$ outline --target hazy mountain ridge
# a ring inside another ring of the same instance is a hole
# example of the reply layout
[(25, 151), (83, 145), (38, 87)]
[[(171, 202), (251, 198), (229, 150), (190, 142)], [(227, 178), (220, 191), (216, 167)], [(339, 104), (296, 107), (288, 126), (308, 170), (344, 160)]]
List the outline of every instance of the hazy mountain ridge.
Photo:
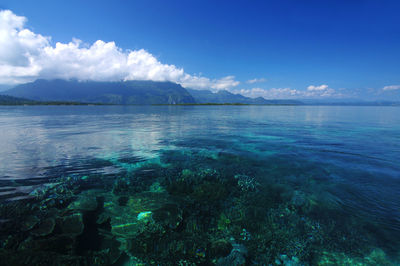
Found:
[(80, 82), (76, 80), (63, 80), (59, 79), (53, 80), (48, 80), (40, 79), (33, 82), (18, 85), (13, 88), (3, 92), (1, 94), (37, 101), (47, 101), (77, 102), (90, 103), (117, 104), (176, 104), (207, 103), (223, 104), (228, 103), (253, 104), (303, 104), (299, 101), (293, 100), (267, 100), (261, 97), (253, 99), (239, 94), (234, 94), (224, 90), (214, 93), (208, 90), (199, 90), (185, 89), (181, 85), (170, 82), (140, 81), (101, 82), (93, 81), (88, 81)]
[(400, 105), (400, 101), (394, 96), (392, 101), (382, 100), (334, 99), (302, 99), (298, 100), (290, 99), (285, 100), (281, 99), (268, 100), (261, 97), (255, 98), (246, 97), (240, 94), (235, 94), (225, 90), (222, 90), (215, 93), (208, 90), (203, 90), (185, 89), (181, 85), (171, 82), (141, 81), (130, 81), (108, 82), (65, 80), (58, 79), (54, 80), (46, 80), (40, 79), (33, 82), (18, 85), (11, 89), (1, 92), (0, 103), (2, 105), (45, 104), (77, 104), (81, 103), (106, 104), (128, 104), (138, 105), (161, 104), (242, 104), (265, 105), (344, 105), (367, 106), (396, 106)]
[(267, 100), (261, 97), (256, 98), (252, 98), (246, 97), (240, 94), (234, 94), (225, 90), (217, 91), (219, 92), (214, 93), (208, 90), (199, 90), (187, 89), (189, 93), (193, 96), (197, 103), (221, 103), (219, 104), (228, 103), (235, 103), (252, 104), (256, 104), (260, 105), (265, 104), (289, 104), (298, 105), (303, 103), (297, 100)]
[[(8, 105), (6, 106), (13, 105), (88, 105), (89, 103), (78, 102), (64, 101), (40, 101), (23, 98), (6, 95), (0, 95), (0, 105)], [(90, 105), (99, 105), (99, 103), (90, 103)]]
[(60, 80), (45, 80), (41, 79), (30, 83), (22, 84), (4, 92), (2, 94), (19, 97), (40, 101), (67, 101), (91, 103), (120, 104), (169, 104), (194, 103), (195, 101), (191, 95), (181, 86), (175, 83), (169, 82), (140, 81), (108, 82), (86, 81), (85, 82)]
[(18, 105), (29, 104), (33, 104), (37, 102), (35, 101), (23, 98), (16, 97), (5, 95), (0, 95), (0, 105)]

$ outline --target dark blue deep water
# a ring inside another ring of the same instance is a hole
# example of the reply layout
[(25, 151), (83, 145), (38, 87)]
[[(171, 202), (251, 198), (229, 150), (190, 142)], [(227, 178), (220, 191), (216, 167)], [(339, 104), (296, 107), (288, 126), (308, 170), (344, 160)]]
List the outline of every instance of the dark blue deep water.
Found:
[(400, 107), (259, 106), (28, 106), (22, 107), (0, 107), (0, 264), (13, 265), (271, 265), (397, 265), (400, 254)]

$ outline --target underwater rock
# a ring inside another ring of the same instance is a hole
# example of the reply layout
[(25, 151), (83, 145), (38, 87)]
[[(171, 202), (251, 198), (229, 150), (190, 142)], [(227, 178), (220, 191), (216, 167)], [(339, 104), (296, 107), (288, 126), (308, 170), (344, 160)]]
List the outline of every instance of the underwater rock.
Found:
[(127, 260), (128, 261), (125, 261), (123, 265), (130, 266), (142, 266), (147, 265), (147, 264), (143, 262), (143, 261), (138, 258), (134, 256), (129, 256)]
[(251, 236), (250, 232), (249, 232), (244, 228), (243, 227), (241, 234), (240, 232), (241, 240), (246, 241), (251, 240), (252, 237)]
[(398, 264), (391, 262), (383, 250), (375, 248), (377, 249), (372, 250), (371, 253), (363, 257), (352, 257), (345, 254), (346, 253), (324, 251), (320, 257), (317, 263), (319, 265), (383, 265), (383, 266), (396, 265)]
[(229, 194), (229, 193), (228, 189), (226, 185), (218, 182), (214, 182), (206, 181), (196, 186), (195, 187), (192, 196), (195, 199), (200, 202), (214, 202), (226, 199)]
[(104, 217), (109, 217), (111, 228), (111, 233), (120, 244), (119, 249), (130, 256), (136, 256), (142, 254), (146, 254), (151, 251), (155, 252), (160, 249), (164, 250), (169, 245), (171, 240), (163, 240), (166, 232), (173, 232), (182, 223), (183, 211), (167, 193), (157, 192), (142, 192), (130, 196), (124, 207), (118, 204), (118, 197), (111, 198), (107, 198), (104, 204), (104, 209), (103, 213)]
[(33, 215), (29, 215), (24, 220), (21, 225), (21, 230), (24, 231), (28, 231), (32, 229), (40, 220), (40, 219)]
[[(18, 245), (21, 240), (17, 237), (12, 235), (7, 235), (9, 236), (0, 239), (0, 252), (9, 249), (13, 249), (18, 246)], [(1, 255), (0, 258), (1, 260)]]
[(58, 217), (59, 213), (58, 209), (54, 208), (51, 208), (47, 210), (46, 213), (46, 217), (50, 218), (54, 218)]
[(252, 177), (247, 176), (247, 175), (238, 174), (233, 177), (236, 179), (237, 179), (237, 183), (240, 189), (245, 192), (253, 192), (258, 191), (258, 187), (261, 185)]
[(366, 262), (372, 265), (391, 265), (392, 263), (389, 259), (385, 252), (382, 249), (376, 248), (374, 249), (373, 249), (369, 255), (365, 257), (364, 258)]
[(295, 208), (304, 212), (307, 213), (311, 211), (314, 206), (315, 208), (315, 201), (313, 200), (313, 196), (308, 195), (301, 191), (295, 190), (289, 200), (289, 204)]
[(63, 217), (57, 221), (63, 233), (66, 234), (70, 235), (75, 236), (82, 234), (84, 227), (83, 221), (83, 217), (81, 213), (74, 213), (74, 214), (64, 217)]
[(307, 202), (306, 196), (303, 192), (296, 190), (295, 192), (294, 190), (291, 200), (291, 204), (297, 207), (301, 207), (305, 205)]
[(182, 219), (182, 212), (170, 199), (167, 193), (160, 193), (143, 192), (134, 195), (130, 197), (125, 206), (120, 206), (117, 202), (111, 201), (104, 204), (104, 215), (111, 218), (111, 230), (112, 234), (118, 237), (129, 238), (135, 237), (144, 232), (152, 233), (157, 232), (162, 232), (168, 229), (174, 229), (179, 225)]
[(112, 234), (118, 237), (128, 238), (132, 238), (137, 237), (137, 236), (145, 231), (149, 231), (147, 232), (153, 231), (152, 228), (151, 219), (149, 222), (145, 221), (134, 221), (125, 223), (119, 220), (120, 219), (115, 219), (112, 224), (112, 228), (111, 230)]
[(54, 229), (55, 225), (55, 220), (52, 218), (47, 218), (38, 224), (35, 229), (30, 232), (35, 236), (46, 236), (52, 233)]
[(212, 258), (218, 258), (225, 257), (229, 255), (233, 247), (231, 243), (228, 241), (224, 239), (220, 239), (211, 243), (211, 244), (208, 250), (208, 255)]
[(67, 254), (74, 244), (74, 240), (67, 236), (63, 236), (58, 235), (40, 239), (34, 239), (30, 237), (21, 242), (18, 247), (18, 251), (28, 251), (32, 252), (45, 251), (50, 251)]
[(182, 213), (183, 215), (182, 209), (181, 209), (175, 204), (165, 204), (165, 205), (158, 209), (154, 211), (153, 215), (153, 219), (158, 223), (165, 227), (169, 228), (174, 229), (178, 227), (182, 220)]
[(82, 195), (76, 200), (69, 204), (68, 209), (72, 210), (85, 211), (95, 211), (98, 205), (96, 198), (97, 197)]
[(237, 266), (244, 265), (246, 264), (247, 248), (242, 245), (236, 244), (232, 244), (233, 247), (229, 255), (223, 258), (218, 259), (217, 264), (215, 265), (222, 266), (230, 266), (234, 265)]
[(294, 257), (289, 257), (285, 254), (281, 254), (278, 259), (275, 260), (275, 264), (279, 265), (290, 266), (298, 266), (302, 265), (297, 257), (293, 256)]
[(220, 180), (221, 178), (220, 173), (214, 169), (208, 168), (204, 168), (206, 169), (200, 169), (197, 171), (196, 171), (198, 179), (201, 181), (201, 180), (218, 181), (222, 181)]
[(184, 179), (190, 179), (194, 177), (195, 175), (195, 173), (189, 169), (183, 169), (181, 172), (181, 178)]
[(218, 230), (223, 231), (228, 231), (228, 227), (231, 225), (231, 221), (226, 215), (224, 212), (222, 212), (217, 222), (217, 226)]
[(142, 191), (146, 191), (151, 185), (153, 180), (145, 178), (145, 176), (139, 175), (128, 175), (130, 176), (121, 177), (115, 180), (113, 186), (112, 190), (113, 194), (118, 195), (130, 194), (135, 193), (139, 193)]
[(59, 183), (47, 183), (40, 186), (35, 189), (29, 193), (30, 196), (34, 196), (35, 198), (39, 199), (45, 196), (47, 193), (61, 184), (61, 182), (57, 182)]
[(15, 226), (15, 222), (11, 219), (1, 219), (0, 217), (0, 233), (9, 231), (10, 230)]
[(51, 208), (55, 208), (57, 204), (57, 200), (53, 197), (51, 198), (47, 198), (42, 201), (40, 205), (40, 209), (42, 210), (46, 210)]
[(109, 237), (105, 238), (101, 241), (101, 249), (107, 256), (109, 264), (107, 265), (114, 265), (114, 263), (116, 263), (120, 257), (122, 253), (122, 252), (119, 247), (120, 245), (120, 243), (116, 240), (113, 238), (107, 238)]
[(97, 218), (96, 223), (99, 224), (103, 224), (107, 222), (111, 217), (109, 213), (100, 213)]
[(162, 193), (166, 191), (164, 187), (163, 188), (159, 182), (154, 182), (150, 187), (149, 191), (155, 193)]
[(214, 197), (219, 197), (219, 195), (224, 194), (223, 196), (227, 196), (226, 189), (226, 185), (221, 182), (219, 173), (213, 169), (200, 169), (195, 171), (195, 172), (189, 169), (184, 169), (174, 178), (168, 178), (168, 182), (167, 188), (168, 192), (174, 195), (188, 195), (194, 192), (194, 196), (198, 198), (208, 198), (209, 196)]
[(127, 202), (128, 202), (129, 198), (128, 196), (122, 196), (118, 198), (118, 205), (121, 206), (126, 206)]

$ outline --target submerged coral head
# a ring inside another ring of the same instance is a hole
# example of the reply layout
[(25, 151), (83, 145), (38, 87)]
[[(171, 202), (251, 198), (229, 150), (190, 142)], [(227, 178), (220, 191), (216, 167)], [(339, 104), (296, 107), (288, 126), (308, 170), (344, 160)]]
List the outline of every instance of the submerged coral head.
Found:
[(140, 212), (137, 217), (137, 221), (138, 219), (139, 221), (145, 219), (147, 219), (151, 217), (152, 213), (151, 211), (143, 211), (145, 212)]

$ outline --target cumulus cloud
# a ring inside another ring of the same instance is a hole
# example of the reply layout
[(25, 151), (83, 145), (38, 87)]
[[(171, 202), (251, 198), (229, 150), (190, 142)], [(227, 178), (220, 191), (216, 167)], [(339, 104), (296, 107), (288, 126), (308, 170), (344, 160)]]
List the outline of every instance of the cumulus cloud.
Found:
[(238, 93), (251, 98), (262, 97), (266, 99), (290, 99), (313, 98), (336, 97), (341, 97), (341, 94), (336, 92), (334, 89), (330, 88), (326, 85), (322, 85), (320, 86), (308, 86), (306, 90), (300, 90), (288, 88), (280, 88), (264, 89), (260, 88), (244, 89), (239, 90)]
[(218, 79), (211, 79), (199, 76), (198, 76), (186, 74), (180, 79), (179, 83), (183, 86), (188, 88), (203, 89), (210, 89), (213, 91), (224, 90), (232, 88), (240, 84), (240, 82), (235, 80), (235, 76), (228, 76)]
[(218, 79), (212, 79), (202, 76), (185, 73), (183, 69), (171, 64), (162, 64), (157, 58), (147, 51), (143, 49), (131, 51), (121, 49), (113, 42), (106, 42), (99, 40), (90, 45), (84, 44), (77, 38), (68, 43), (57, 42), (53, 45), (50, 37), (39, 35), (24, 27), (27, 20), (24, 16), (18, 16), (9, 10), (2, 10), (0, 14), (0, 84), (16, 84), (34, 80), (38, 78), (54, 79), (54, 78), (103, 81), (137, 80), (172, 81), (180, 84), (185, 87), (197, 89), (210, 89), (214, 90), (231, 89), (239, 84), (232, 75)]
[(396, 90), (400, 90), (400, 85), (389, 85), (391, 86), (387, 86), (383, 87), (384, 92), (385, 91)]
[(255, 78), (253, 79), (247, 80), (246, 83), (252, 84), (256, 83), (260, 83), (265, 82), (268, 80), (264, 78)]
[(322, 91), (328, 89), (328, 85), (323, 85), (317, 86), (311, 85), (307, 87), (307, 90), (310, 91)]
[(299, 91), (294, 89), (286, 88), (277, 88), (267, 89), (257, 88), (254, 88), (250, 89), (242, 89), (238, 92), (241, 94), (248, 97), (254, 98), (258, 97), (262, 97), (266, 99), (285, 98), (295, 98), (299, 93)]

